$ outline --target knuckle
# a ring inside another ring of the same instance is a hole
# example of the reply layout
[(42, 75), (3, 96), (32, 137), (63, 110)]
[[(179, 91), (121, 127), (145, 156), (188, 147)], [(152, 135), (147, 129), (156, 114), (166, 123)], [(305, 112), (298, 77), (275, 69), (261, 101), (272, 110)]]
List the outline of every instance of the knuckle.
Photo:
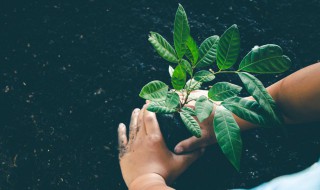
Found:
[(151, 121), (152, 123), (154, 119), (153, 115), (149, 114), (148, 113), (145, 117), (145, 122), (151, 123)]
[(150, 134), (152, 135), (148, 135), (149, 141), (149, 142), (154, 143), (156, 143), (161, 142), (162, 138), (162, 136), (158, 134)]

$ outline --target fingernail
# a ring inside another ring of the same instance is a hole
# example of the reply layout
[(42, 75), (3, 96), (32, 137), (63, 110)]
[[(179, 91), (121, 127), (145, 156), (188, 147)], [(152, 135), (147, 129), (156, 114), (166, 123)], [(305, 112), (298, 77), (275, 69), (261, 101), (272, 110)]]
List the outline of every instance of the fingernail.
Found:
[(122, 123), (119, 124), (119, 129), (121, 130), (125, 129), (125, 125)]
[(176, 154), (177, 152), (178, 154), (183, 152), (183, 148), (179, 146), (177, 148), (176, 146), (174, 150)]

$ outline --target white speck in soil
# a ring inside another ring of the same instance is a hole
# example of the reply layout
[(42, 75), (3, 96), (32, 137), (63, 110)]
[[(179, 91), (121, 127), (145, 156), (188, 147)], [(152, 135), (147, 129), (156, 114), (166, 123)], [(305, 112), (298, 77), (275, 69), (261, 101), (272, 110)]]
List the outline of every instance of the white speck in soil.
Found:
[(4, 90), (5, 93), (8, 93), (10, 90), (9, 86), (6, 86)]
[(94, 92), (95, 97), (97, 95), (99, 95), (105, 92), (102, 88), (100, 88), (98, 89)]

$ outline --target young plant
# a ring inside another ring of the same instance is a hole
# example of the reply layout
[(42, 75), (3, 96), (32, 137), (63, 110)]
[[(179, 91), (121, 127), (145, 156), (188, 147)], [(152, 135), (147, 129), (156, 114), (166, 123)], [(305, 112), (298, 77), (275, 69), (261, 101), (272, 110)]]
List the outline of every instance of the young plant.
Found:
[[(242, 148), (242, 142), (240, 133), (240, 129), (233, 116), (232, 113), (245, 120), (261, 126), (278, 126), (282, 124), (282, 120), (277, 110), (276, 104), (263, 85), (256, 77), (248, 73), (265, 74), (269, 74), (280, 73), (288, 70), (291, 65), (290, 59), (284, 55), (282, 49), (278, 46), (273, 44), (269, 44), (258, 47), (256, 46), (243, 58), (239, 65), (237, 71), (232, 69), (237, 60), (240, 50), (240, 35), (237, 25), (233, 25), (224, 32), (221, 37), (215, 35), (209, 37), (203, 41), (199, 48), (190, 34), (190, 29), (186, 13), (180, 3), (175, 16), (174, 25), (174, 49), (166, 39), (156, 32), (150, 32), (149, 41), (160, 56), (169, 62), (175, 64), (175, 68), (169, 66), (169, 71), (171, 78), (172, 89), (166, 84), (157, 80), (148, 83), (142, 89), (139, 96), (152, 102), (148, 106), (147, 110), (157, 113), (165, 113), (165, 114), (178, 112), (187, 129), (196, 137), (201, 137), (201, 130), (199, 124), (194, 118), (196, 116), (200, 122), (209, 117), (213, 111), (213, 107), (216, 106), (214, 117), (213, 126), (217, 141), (223, 152), (234, 167), (239, 171)], [(202, 95), (196, 99), (190, 99), (190, 93), (195, 90), (200, 89), (203, 84), (213, 81), (217, 75), (222, 73), (235, 74), (239, 76), (246, 90), (255, 100), (255, 101), (242, 98), (238, 96), (243, 87), (227, 82), (218, 82), (213, 85), (208, 92), (208, 97)], [(191, 100), (196, 100), (195, 110), (185, 106)], [(213, 71), (214, 64), (216, 64), (219, 70)], [(210, 70), (198, 70), (207, 66)], [(185, 97), (181, 100), (178, 93)]]

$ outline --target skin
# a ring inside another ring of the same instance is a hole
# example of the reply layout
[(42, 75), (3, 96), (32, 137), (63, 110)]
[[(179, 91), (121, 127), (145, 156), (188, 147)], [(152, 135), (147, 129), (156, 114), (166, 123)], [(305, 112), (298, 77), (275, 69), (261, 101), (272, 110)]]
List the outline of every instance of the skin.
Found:
[[(145, 105), (142, 110), (137, 109), (133, 111), (130, 126), (130, 137), (128, 142), (124, 124), (120, 124), (118, 129), (120, 154), (119, 152), (121, 170), (125, 181), (130, 190), (142, 190), (146, 189), (151, 190), (172, 189), (166, 185), (169, 184), (176, 178), (194, 161), (201, 155), (205, 147), (216, 142), (212, 126), (214, 113), (200, 124), (202, 132), (202, 137), (198, 138), (192, 137), (181, 142), (176, 146), (175, 150), (176, 154), (169, 151), (163, 140), (155, 114), (147, 111)], [(320, 62), (300, 70), (268, 87), (267, 89), (269, 93), (273, 98), (278, 106), (286, 124), (293, 124), (320, 121), (319, 115), (320, 109)], [(241, 119), (234, 115), (235, 119), (242, 130), (250, 129), (258, 126)], [(206, 95), (208, 91), (196, 91), (193, 96), (198, 97), (202, 95)], [(195, 102), (191, 102), (188, 106), (193, 107)], [(188, 154), (182, 154), (186, 152), (192, 152)]]
[(119, 149), (119, 156), (121, 169), (123, 177), (127, 186), (131, 189), (143, 190), (146, 189), (150, 190), (155, 189), (172, 189), (167, 187), (166, 183), (170, 184), (174, 180), (194, 161), (202, 154), (203, 150), (199, 150), (189, 154), (177, 155), (168, 150), (163, 139), (155, 114), (146, 110), (146, 105), (141, 109), (135, 109), (132, 114), (131, 118), (130, 127), (129, 142), (126, 133), (126, 128), (124, 124), (120, 124), (118, 129)]
[[(268, 93), (272, 96), (280, 110), (286, 124), (295, 124), (315, 121), (319, 121), (320, 101), (320, 63), (316, 63), (300, 70), (275, 83), (267, 88)], [(197, 149), (201, 147), (205, 147), (217, 142), (213, 131), (212, 122), (213, 124), (214, 110), (210, 117), (201, 123), (200, 124), (203, 136), (201, 138), (191, 137), (177, 144), (174, 151), (177, 153), (189, 152)], [(254, 128), (258, 126), (233, 115), (235, 119), (242, 131)], [(207, 91), (199, 90), (201, 91), (195, 91), (193, 95), (195, 97), (199, 97), (202, 95), (207, 95)], [(195, 102), (190, 102), (190, 107), (194, 106)], [(254, 100), (251, 96), (246, 98)]]

